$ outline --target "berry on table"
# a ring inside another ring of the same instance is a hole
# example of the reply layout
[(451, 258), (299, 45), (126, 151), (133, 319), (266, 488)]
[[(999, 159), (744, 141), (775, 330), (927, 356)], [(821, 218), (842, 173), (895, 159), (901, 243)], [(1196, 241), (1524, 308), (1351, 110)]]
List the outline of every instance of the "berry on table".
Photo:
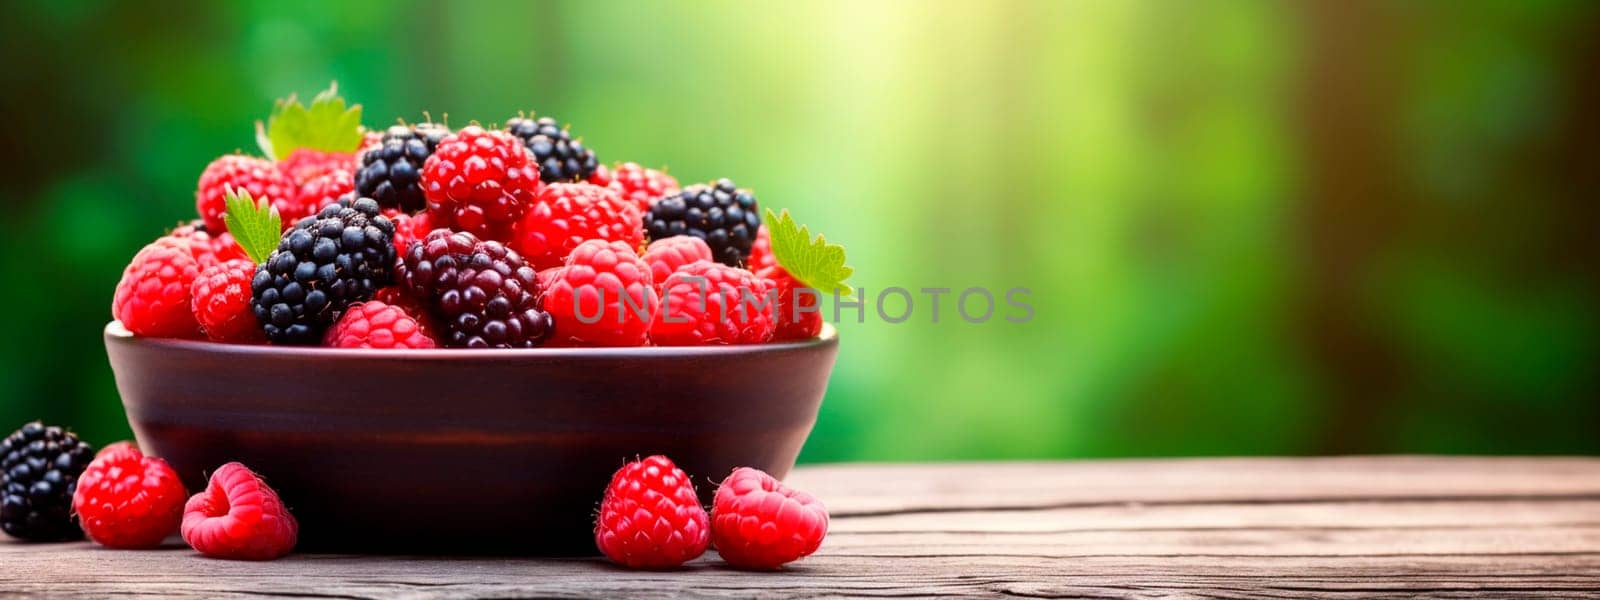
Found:
[(622, 199), (616, 190), (587, 183), (556, 183), (548, 185), (537, 195), (537, 199), (519, 225), (512, 246), (537, 270), (561, 265), (571, 251), (585, 241), (593, 239), (624, 242), (632, 247), (641, 246), (643, 239), (643, 223), (641, 213), (633, 206)]
[(167, 537), (179, 529), (188, 495), (176, 472), (162, 459), (143, 455), (138, 449), (130, 446), (121, 446), (98, 453), (80, 477), (72, 501), (73, 510), (79, 517), (83, 530), (91, 540), (111, 548), (149, 548), (158, 546)]
[(660, 309), (651, 325), (650, 338), (657, 345), (755, 344), (770, 341), (774, 330), (775, 294), (770, 294), (772, 283), (743, 269), (703, 260), (682, 266), (662, 283)]
[(588, 181), (597, 185), (612, 187), (619, 190), (623, 198), (635, 204), (643, 214), (648, 214), (652, 203), (659, 198), (680, 192), (680, 185), (676, 179), (663, 171), (645, 168), (634, 162), (627, 162), (617, 166), (614, 170), (601, 166), (589, 177)]
[(431, 221), (435, 227), (447, 227), (472, 233), (482, 239), (502, 241), (511, 239), (513, 228), (533, 203), (540, 186), (538, 167), (519, 139), (505, 132), (485, 130), (475, 124), (444, 137), (424, 165), (421, 179)]
[(255, 473), (237, 461), (223, 465), (211, 476), (206, 488), (189, 499), (183, 510), (181, 534), (185, 542), (203, 555), (218, 558), (240, 560), (270, 560), (289, 554), (297, 541), (298, 523), (274, 490)]
[(80, 475), (93, 459), (93, 448), (62, 428), (33, 421), (7, 436), (0, 444), (0, 529), (10, 536), (29, 541), (42, 542), (76, 539), (83, 534), (71, 512), (73, 495)]
[(596, 171), (599, 164), (594, 152), (572, 137), (566, 128), (560, 126), (555, 119), (548, 117), (533, 119), (520, 117), (507, 120), (506, 131), (518, 138), (533, 156), (535, 164), (539, 167), (541, 180), (547, 183), (583, 181)]
[(627, 463), (615, 473), (605, 491), (595, 525), (596, 546), (612, 561), (631, 568), (663, 569), (676, 567), (703, 554), (708, 545), (708, 518), (687, 475), (666, 457), (658, 455)]
[(713, 261), (711, 250), (704, 241), (696, 237), (684, 235), (671, 237), (651, 242), (641, 258), (651, 267), (652, 279), (659, 287), (671, 274), (684, 265), (701, 260)]
[(373, 300), (349, 306), (336, 324), (328, 330), (324, 340), (324, 346), (342, 348), (413, 349), (435, 348), (437, 344), (423, 315), (411, 313), (401, 306)]
[(361, 154), (359, 166), (354, 179), (355, 190), (362, 196), (375, 199), (384, 209), (394, 209), (407, 213), (416, 213), (426, 209), (427, 203), (421, 184), (421, 177), (426, 160), (434, 153), (438, 145), (450, 132), (445, 126), (429, 123), (412, 126), (398, 125), (389, 127), (381, 136), (376, 146)]
[(555, 322), (555, 331), (550, 343), (558, 345), (595, 346), (637, 346), (645, 344), (652, 319), (659, 306), (658, 295), (652, 284), (649, 265), (637, 257), (632, 247), (625, 243), (590, 240), (579, 245), (568, 258), (564, 266), (541, 282), (542, 305)]
[(189, 243), (172, 237), (163, 237), (142, 248), (125, 269), (113, 298), (112, 313), (131, 333), (151, 337), (188, 338), (198, 337), (200, 330), (190, 306), (191, 283), (199, 273), (199, 263), (194, 257)]
[(362, 197), (356, 201), (326, 206), (315, 217), (302, 220), (284, 233), (277, 247), (256, 270), (252, 282), (254, 312), (269, 341), (280, 344), (314, 345), (321, 342), (325, 331), (349, 304), (371, 298), (377, 289), (390, 284), (395, 263), (394, 225), (380, 215), (377, 203)]
[(719, 486), (715, 494), (711, 522), (711, 537), (720, 556), (733, 567), (758, 570), (773, 570), (816, 551), (826, 535), (829, 519), (825, 506), (809, 494), (789, 488), (765, 472), (742, 466), (734, 470)]
[(228, 230), (221, 215), (226, 211), (225, 194), (229, 189), (246, 190), (255, 199), (266, 199), (274, 203), (292, 201), (297, 191), (296, 183), (282, 172), (275, 163), (266, 159), (234, 154), (220, 157), (209, 164), (200, 176), (196, 192), (196, 207), (205, 224), (207, 232), (215, 235)]
[(538, 307), (537, 273), (516, 252), (496, 241), (482, 241), (470, 233), (437, 228), (418, 243), (413, 243), (399, 267), (399, 279), (409, 295), (424, 300), (445, 329), (442, 335), (445, 346), (463, 348), (526, 348), (539, 346), (551, 331), (551, 316)]
[(256, 267), (250, 260), (235, 259), (207, 267), (194, 280), (191, 287), (191, 303), (195, 318), (208, 339), (220, 342), (251, 343), (266, 341), (252, 306), (252, 281)]
[(756, 200), (751, 191), (740, 189), (729, 179), (720, 179), (711, 185), (697, 184), (661, 198), (652, 204), (645, 225), (650, 241), (678, 235), (690, 235), (705, 240), (712, 250), (716, 260), (728, 266), (744, 266), (762, 220)]

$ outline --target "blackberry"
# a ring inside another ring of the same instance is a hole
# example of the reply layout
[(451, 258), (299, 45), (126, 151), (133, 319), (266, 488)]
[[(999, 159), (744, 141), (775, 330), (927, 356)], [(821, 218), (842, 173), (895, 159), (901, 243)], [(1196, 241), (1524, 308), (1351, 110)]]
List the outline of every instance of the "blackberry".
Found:
[(396, 209), (409, 213), (416, 213), (426, 208), (426, 200), (419, 181), (426, 159), (434, 153), (438, 143), (451, 132), (442, 125), (425, 123), (412, 126), (398, 125), (390, 127), (382, 136), (378, 145), (368, 150), (360, 156), (359, 169), (355, 175), (355, 190), (360, 196), (375, 199), (381, 208)]
[(550, 333), (552, 326), (551, 316), (537, 306), (537, 274), (516, 252), (496, 241), (481, 241), (470, 233), (436, 229), (419, 242), (412, 244), (400, 268), (402, 284), (413, 297), (427, 299), (431, 310), (445, 327), (444, 346), (470, 348), (529, 348), (539, 346)]
[(381, 215), (377, 202), (369, 198), (347, 198), (325, 207), (316, 215), (303, 219), (284, 233), (277, 248), (256, 270), (252, 280), (252, 308), (271, 343), (310, 345), (319, 343), (324, 330), (335, 321), (348, 304), (370, 299), (377, 289), (392, 282), (392, 270), (396, 257), (393, 223)]
[(729, 266), (742, 267), (750, 253), (761, 222), (759, 210), (755, 197), (750, 191), (737, 188), (730, 179), (722, 178), (710, 185), (700, 184), (692, 185), (675, 194), (670, 194), (653, 203), (645, 224), (649, 240), (653, 241), (679, 235), (690, 235), (704, 240), (711, 249), (716, 260)]
[(12, 536), (31, 541), (60, 541), (81, 538), (82, 532), (71, 512), (72, 499), (78, 478), (94, 458), (93, 447), (55, 425), (48, 427), (37, 421), (25, 425), (0, 443), (0, 529)]
[(600, 166), (593, 151), (587, 148), (579, 141), (571, 138), (569, 132), (560, 126), (552, 117), (541, 117), (536, 120), (525, 118), (513, 118), (506, 123), (506, 130), (520, 139), (532, 154), (540, 168), (540, 178), (544, 183), (584, 181)]

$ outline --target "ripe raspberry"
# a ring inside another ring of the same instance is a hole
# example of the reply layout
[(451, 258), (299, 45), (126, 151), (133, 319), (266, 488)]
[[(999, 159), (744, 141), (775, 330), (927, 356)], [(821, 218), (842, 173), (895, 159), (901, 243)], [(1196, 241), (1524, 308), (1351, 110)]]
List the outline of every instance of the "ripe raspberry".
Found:
[(277, 494), (256, 474), (238, 462), (231, 462), (222, 466), (211, 476), (207, 488), (189, 499), (184, 509), (181, 528), (182, 539), (203, 555), (218, 558), (241, 560), (270, 560), (289, 554), (297, 541), (298, 523)]
[(252, 280), (257, 266), (248, 260), (236, 259), (206, 267), (194, 280), (191, 287), (191, 299), (194, 316), (208, 339), (220, 342), (249, 343), (264, 342), (266, 338), (252, 308)]
[(0, 441), (0, 531), (23, 540), (45, 542), (77, 539), (83, 534), (72, 513), (72, 496), (79, 477), (92, 458), (93, 448), (73, 434), (60, 428), (33, 420)]
[(507, 120), (506, 130), (524, 143), (540, 170), (540, 178), (547, 183), (582, 181), (591, 175), (599, 165), (593, 151), (585, 148), (581, 142), (572, 138), (569, 132), (550, 117), (531, 119), (520, 117)]
[(319, 151), (308, 148), (297, 148), (277, 163), (280, 171), (287, 175), (296, 185), (302, 185), (331, 172), (339, 170), (353, 172), (356, 167), (356, 153)]
[(324, 346), (343, 348), (409, 349), (435, 348), (437, 344), (423, 319), (400, 306), (388, 304), (374, 300), (352, 305), (345, 312), (337, 323), (329, 329), (324, 339)]
[(409, 295), (426, 300), (434, 315), (444, 326), (444, 346), (476, 348), (526, 348), (539, 346), (551, 331), (551, 317), (538, 307), (538, 286), (536, 271), (525, 264), (519, 255), (498, 242), (479, 240), (470, 233), (436, 229), (420, 242), (412, 245), (398, 268), (400, 281)]
[(651, 326), (650, 337), (656, 345), (754, 344), (769, 341), (773, 335), (776, 298), (771, 282), (745, 270), (709, 261), (696, 261), (680, 268), (667, 278), (661, 286), (661, 305)]
[(674, 236), (650, 243), (642, 257), (650, 267), (653, 281), (659, 286), (674, 272), (684, 265), (701, 260), (714, 261), (710, 249), (703, 240), (690, 236)]
[(538, 271), (536, 275), (536, 280), (541, 291), (541, 298), (545, 291), (549, 290), (555, 279), (559, 276), (564, 267), (553, 267)]
[(664, 456), (657, 455), (625, 464), (615, 473), (605, 492), (595, 526), (595, 537), (598, 548), (612, 560), (627, 567), (661, 569), (676, 567), (703, 554), (708, 545), (708, 515), (700, 504), (689, 477)]
[(637, 257), (631, 247), (624, 243), (590, 240), (581, 244), (573, 251), (560, 271), (551, 277), (547, 287), (543, 287), (543, 307), (550, 314), (556, 325), (552, 343), (581, 346), (637, 346), (645, 344), (651, 321), (659, 306), (659, 297), (652, 284), (649, 265)]
[(653, 203), (645, 220), (649, 239), (655, 240), (678, 235), (690, 235), (704, 239), (711, 248), (717, 261), (729, 266), (744, 266), (758, 228), (761, 224), (760, 210), (753, 194), (748, 190), (740, 189), (729, 179), (719, 179), (711, 185), (697, 184), (661, 198)]
[(202, 222), (195, 221), (172, 230), (168, 236), (188, 243), (191, 254), (198, 262), (202, 269), (228, 260), (248, 258), (243, 249), (235, 241), (231, 233), (223, 232), (214, 236), (207, 232)]
[(427, 213), (410, 214), (394, 209), (386, 209), (383, 213), (393, 223), (395, 230), (394, 241), (397, 252), (397, 257), (403, 259), (409, 249), (410, 244), (423, 238), (432, 230)]
[(772, 340), (799, 340), (812, 338), (820, 333), (822, 325), (822, 316), (817, 309), (819, 294), (797, 280), (780, 266), (774, 265), (756, 273), (758, 276), (772, 281), (779, 293), (774, 313), (775, 328)]
[(515, 225), (533, 203), (541, 185), (537, 166), (519, 139), (505, 132), (485, 130), (477, 126), (470, 126), (444, 138), (424, 164), (422, 182), (432, 221), (436, 227), (447, 227), (472, 233), (482, 239), (502, 241), (509, 240)]
[(616, 190), (585, 183), (555, 183), (547, 186), (537, 195), (537, 200), (520, 224), (512, 247), (537, 269), (559, 266), (571, 251), (586, 240), (620, 241), (637, 249), (643, 242), (643, 220), (637, 208), (622, 199)]
[(170, 237), (163, 237), (141, 249), (126, 268), (114, 294), (112, 313), (129, 331), (142, 336), (182, 338), (198, 337), (200, 328), (190, 307), (190, 286), (200, 270), (199, 265), (191, 253), (189, 244)]
[(335, 203), (352, 192), (354, 188), (353, 177), (349, 171), (336, 168), (308, 180), (297, 187), (296, 194), (291, 198), (273, 201), (272, 205), (278, 210), (285, 230), (307, 217), (317, 214), (323, 207)]
[(815, 552), (826, 535), (829, 519), (825, 506), (809, 494), (788, 488), (768, 474), (756, 469), (742, 467), (734, 470), (721, 484), (715, 493), (711, 534), (718, 552), (731, 566), (748, 569), (771, 570)]
[(247, 190), (254, 200), (267, 199), (271, 202), (277, 203), (293, 197), (297, 189), (294, 181), (280, 170), (276, 164), (266, 159), (237, 155), (226, 155), (215, 160), (209, 164), (199, 178), (196, 194), (196, 207), (209, 233), (218, 234), (227, 230), (221, 214), (225, 211), (225, 193), (228, 188)]
[(759, 273), (764, 269), (778, 265), (776, 258), (772, 253), (770, 235), (766, 227), (763, 225), (758, 228), (756, 238), (753, 242), (747, 268), (753, 272)]
[(385, 209), (395, 209), (410, 214), (426, 209), (426, 201), (421, 184), (421, 174), (427, 159), (450, 132), (445, 126), (429, 123), (414, 126), (394, 125), (382, 134), (380, 145), (360, 156), (360, 166), (355, 175), (355, 187), (362, 196), (373, 198)]
[(149, 548), (157, 546), (168, 536), (178, 530), (188, 495), (176, 472), (163, 459), (146, 456), (130, 445), (107, 449), (98, 454), (79, 478), (72, 505), (87, 536), (99, 544), (113, 548)]
[(679, 181), (662, 171), (645, 168), (634, 162), (627, 162), (617, 166), (615, 170), (610, 170), (601, 165), (589, 179), (589, 183), (618, 189), (624, 199), (631, 201), (638, 207), (642, 214), (648, 214), (652, 203), (656, 200), (670, 194), (677, 194), (680, 190)]
[(135, 441), (128, 440), (114, 442), (100, 449), (94, 456), (94, 458), (99, 458), (110, 453), (123, 451), (127, 450), (140, 451)]

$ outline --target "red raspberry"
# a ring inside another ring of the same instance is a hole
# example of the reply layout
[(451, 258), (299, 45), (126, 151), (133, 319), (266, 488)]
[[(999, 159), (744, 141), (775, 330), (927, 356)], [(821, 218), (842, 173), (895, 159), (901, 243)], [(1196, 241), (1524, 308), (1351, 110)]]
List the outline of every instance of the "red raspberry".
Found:
[(354, 154), (355, 162), (359, 163), (361, 155), (368, 150), (376, 147), (381, 146), (384, 131), (378, 130), (368, 130), (363, 133), (363, 139), (357, 150)]
[(294, 197), (273, 201), (273, 206), (277, 208), (282, 221), (282, 227), (286, 230), (304, 218), (316, 214), (324, 207), (339, 201), (341, 197), (354, 190), (354, 178), (350, 171), (338, 167), (308, 180), (298, 186)]
[(275, 492), (258, 476), (240, 463), (230, 462), (219, 468), (211, 477), (206, 489), (190, 498), (184, 508), (181, 529), (182, 538), (193, 548), (204, 555), (217, 558), (244, 560), (271, 560), (288, 554), (297, 542), (298, 524)]
[(425, 163), (421, 178), (433, 225), (469, 232), (484, 240), (505, 241), (511, 239), (513, 228), (534, 202), (541, 185), (538, 166), (520, 140), (511, 134), (499, 131), (488, 131), (474, 125), (445, 137)]
[(264, 198), (275, 204), (291, 197), (296, 193), (295, 182), (282, 172), (275, 163), (265, 159), (238, 155), (226, 155), (215, 160), (209, 164), (199, 178), (196, 194), (196, 207), (209, 232), (218, 234), (227, 230), (221, 214), (225, 211), (225, 191), (229, 188), (247, 190), (253, 199), (258, 201)]
[(557, 183), (546, 186), (520, 224), (512, 246), (537, 270), (561, 265), (569, 253), (581, 243), (593, 239), (624, 242), (635, 249), (643, 243), (643, 218), (637, 208), (623, 200), (617, 190), (586, 183)]
[(123, 440), (108, 445), (102, 448), (95, 454), (95, 459), (113, 452), (117, 452), (127, 450), (132, 450), (138, 453), (139, 449), (135, 442), (128, 440)]
[(664, 283), (671, 274), (684, 265), (701, 260), (714, 260), (712, 252), (704, 240), (692, 236), (682, 235), (667, 238), (651, 242), (641, 258), (650, 266), (653, 281), (658, 284)]
[(708, 545), (708, 515), (700, 504), (689, 477), (666, 457), (657, 455), (628, 463), (615, 473), (605, 492), (595, 526), (595, 537), (598, 548), (612, 560), (627, 567), (662, 569), (676, 567), (703, 554)]
[(114, 293), (112, 313), (129, 331), (143, 336), (156, 337), (190, 338), (199, 336), (199, 327), (190, 306), (190, 286), (200, 270), (198, 262), (191, 253), (189, 244), (179, 239), (164, 236), (141, 249), (126, 268)]
[(710, 261), (698, 261), (682, 266), (666, 279), (661, 286), (661, 305), (651, 326), (650, 337), (656, 345), (754, 344), (770, 341), (774, 330), (773, 311), (776, 305), (776, 294), (769, 294), (773, 283), (745, 270)]
[(780, 266), (775, 264), (757, 272), (757, 276), (771, 280), (779, 291), (777, 304), (774, 314), (776, 325), (773, 340), (795, 340), (808, 339), (816, 336), (821, 332), (822, 318), (820, 312), (816, 310), (820, 292), (807, 292), (808, 287), (794, 278)]
[(383, 214), (393, 223), (395, 231), (393, 237), (397, 251), (397, 257), (404, 258), (408, 252), (411, 242), (421, 240), (432, 230), (427, 213), (420, 213), (413, 215), (394, 209), (386, 209)]
[(324, 340), (324, 346), (343, 348), (413, 349), (433, 348), (438, 346), (424, 318), (398, 305), (393, 305), (374, 300), (356, 304), (348, 307), (337, 323), (326, 332)]
[(772, 253), (770, 236), (766, 227), (763, 225), (758, 228), (757, 236), (752, 245), (752, 249), (748, 259), (748, 269), (758, 273), (764, 269), (778, 265), (776, 258)]
[(78, 479), (72, 505), (87, 536), (96, 542), (111, 548), (148, 548), (157, 546), (168, 536), (178, 530), (188, 494), (175, 471), (163, 459), (145, 456), (131, 445), (114, 445), (100, 452)]
[(552, 267), (552, 268), (541, 270), (537, 272), (537, 283), (540, 290), (548, 290), (564, 267)]
[(638, 207), (642, 214), (648, 214), (651, 202), (666, 195), (680, 191), (679, 181), (662, 171), (645, 168), (633, 162), (619, 164), (613, 171), (601, 166), (589, 177), (589, 182), (601, 186), (612, 187), (620, 192), (623, 198), (632, 202)]
[(823, 504), (807, 493), (788, 488), (767, 473), (749, 467), (742, 467), (734, 470), (721, 484), (715, 493), (711, 533), (717, 551), (728, 564), (738, 568), (771, 570), (815, 552), (827, 534), (829, 516)]
[(543, 291), (543, 306), (555, 322), (554, 336), (549, 341), (555, 345), (596, 346), (639, 346), (645, 344), (652, 319), (659, 306), (659, 297), (652, 284), (649, 265), (637, 257), (632, 248), (625, 243), (590, 239), (573, 250), (564, 266), (540, 284)]
[(256, 268), (255, 264), (247, 260), (237, 259), (205, 267), (191, 284), (191, 298), (193, 314), (208, 339), (220, 342), (250, 343), (265, 342), (265, 336), (252, 308), (252, 281)]
[(170, 233), (169, 237), (180, 239), (189, 245), (190, 251), (202, 269), (227, 260), (248, 258), (243, 249), (235, 241), (232, 235), (226, 231), (213, 237), (203, 229), (199, 220), (176, 228)]
[(344, 170), (352, 173), (357, 167), (355, 153), (333, 152), (315, 150), (308, 148), (297, 148), (277, 163), (280, 170), (287, 175), (295, 183), (301, 185), (319, 177), (337, 170)]

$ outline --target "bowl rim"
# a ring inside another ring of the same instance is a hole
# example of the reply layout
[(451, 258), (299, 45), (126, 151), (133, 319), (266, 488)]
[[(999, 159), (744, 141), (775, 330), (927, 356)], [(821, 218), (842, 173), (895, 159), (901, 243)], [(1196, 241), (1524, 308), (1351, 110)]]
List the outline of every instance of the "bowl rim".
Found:
[(298, 357), (313, 356), (323, 359), (349, 359), (464, 360), (494, 358), (547, 358), (570, 359), (631, 358), (645, 359), (652, 358), (743, 355), (752, 355), (810, 349), (838, 345), (838, 332), (834, 325), (826, 322), (818, 336), (803, 340), (740, 345), (605, 347), (572, 347), (516, 349), (461, 349), (457, 348), (407, 349), (333, 348), (313, 346), (288, 346), (261, 344), (236, 344), (188, 339), (143, 337), (130, 333), (119, 320), (112, 320), (103, 328), (106, 344), (118, 343), (170, 349), (256, 357)]

